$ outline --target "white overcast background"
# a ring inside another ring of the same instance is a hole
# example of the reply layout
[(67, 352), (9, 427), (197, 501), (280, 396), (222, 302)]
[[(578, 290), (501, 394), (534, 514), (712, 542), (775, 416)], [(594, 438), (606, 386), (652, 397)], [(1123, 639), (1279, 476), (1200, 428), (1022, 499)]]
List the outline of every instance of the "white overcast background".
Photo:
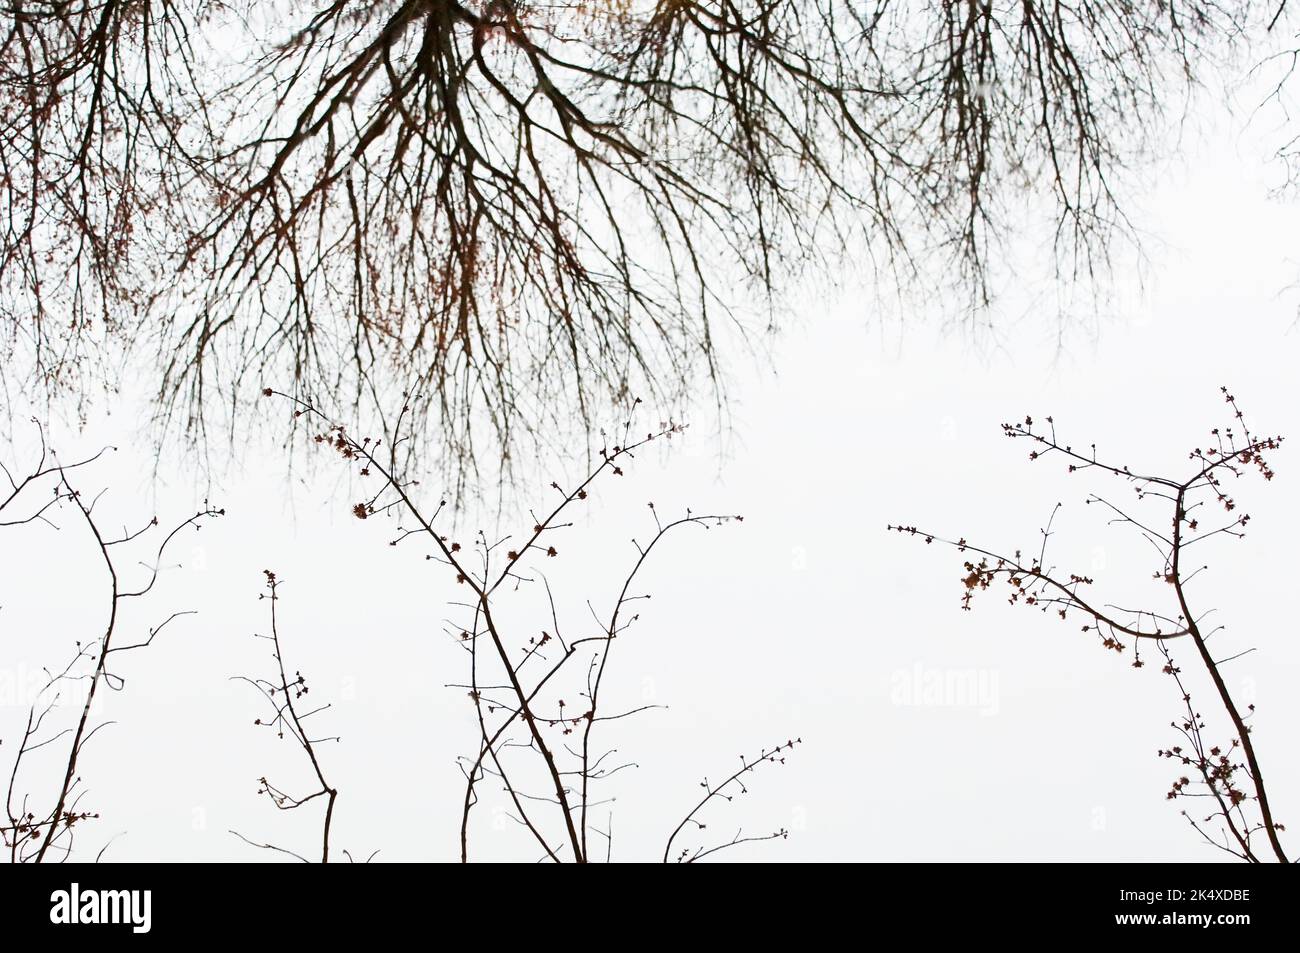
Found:
[[(708, 841), (788, 827), (789, 839), (739, 848), (733, 860), (1221, 860), (1190, 828), (1164, 794), (1179, 772), (1155, 752), (1173, 741), (1178, 695), (1157, 664), (1138, 670), (1069, 624), (1014, 606), (992, 591), (962, 613), (959, 555), (885, 530), (899, 520), (1002, 548), (1030, 547), (1059, 499), (1053, 562), (1094, 576), (1109, 601), (1168, 605), (1145, 543), (1082, 503), (1091, 489), (1128, 499), (1132, 488), (1069, 475), (1000, 435), (1001, 421), (1051, 414), (1076, 446), (1094, 442), (1134, 468), (1177, 471), (1210, 428), (1230, 422), (1217, 388), (1229, 385), (1257, 430), (1298, 435), (1275, 456), (1276, 480), (1244, 480), (1236, 496), (1253, 518), (1247, 538), (1206, 544), (1207, 571), (1193, 585), (1198, 610), (1217, 608), (1217, 654), (1258, 648), (1225, 669), (1239, 700), (1257, 705), (1254, 735), (1281, 823), (1300, 826), (1300, 767), (1293, 755), (1300, 714), (1300, 655), (1294, 598), (1300, 458), (1297, 207), (1272, 193), (1283, 171), (1268, 155), (1281, 139), (1276, 111), (1250, 115), (1259, 90), (1241, 89), (1228, 106), (1207, 95), (1170, 155), (1133, 180), (1133, 220), (1144, 232), (1145, 266), (1121, 246), (1094, 318), (1083, 309), (1059, 336), (1054, 296), (1007, 295), (991, 311), (992, 330), (946, 328), (947, 301), (884, 309), (851, 270), (834, 290), (796, 289), (786, 325), (762, 361), (732, 352), (733, 429), (721, 444), (706, 418), (667, 454), (643, 454), (625, 479), (603, 483), (549, 569), (571, 632), (587, 623), (586, 599), (604, 610), (650, 521), (647, 505), (745, 514), (745, 523), (671, 537), (640, 588), (655, 595), (613, 658), (612, 698), (669, 707), (604, 726), (604, 738), (637, 766), (608, 783), (615, 860), (658, 859), (667, 834), (699, 796), (701, 779), (728, 775), (741, 755), (796, 735), (804, 740), (784, 765), (757, 770), (744, 797), (710, 810)], [(316, 805), (284, 814), (256, 795), (260, 775), (294, 791), (312, 781), (300, 751), (252, 725), (265, 710), (238, 674), (269, 674), (262, 569), (282, 577), (281, 632), (289, 666), (308, 675), (313, 700), (334, 705), (315, 724), (342, 739), (319, 750), (338, 791), (333, 848), (386, 861), (456, 860), (463, 781), (455, 759), (477, 743), (464, 681), (463, 657), (442, 631), (457, 586), (416, 541), (389, 548), (390, 523), (353, 518), (351, 490), (329, 457), (311, 469), (270, 442), (248, 445), (209, 478), (180, 463), (155, 474), (143, 400), (93, 414), (84, 428), (56, 426), (52, 441), (65, 458), (109, 442), (122, 449), (81, 483), (109, 489), (98, 510), (106, 526), (183, 518), (207, 495), (228, 517), (180, 541), (153, 597), (128, 618), (122, 641), (179, 609), (197, 610), (114, 667), (127, 681), (96, 712), (114, 723), (87, 745), (79, 771), (99, 820), (81, 830), (76, 856), (88, 860), (111, 839), (105, 860), (269, 860), (228, 831), (312, 855), (320, 829)], [(101, 633), (107, 602), (101, 565), (70, 513), (58, 525), (6, 530), (0, 550), (0, 752), (7, 773), (37, 672)], [(484, 806), (473, 825), (472, 857), (533, 859), (538, 851), (522, 827)], [(484, 504), (462, 513), (458, 537), (478, 526), (527, 529), (526, 507), (560, 471), (525, 472), (504, 516)], [(48, 761), (21, 786), (46, 802), (57, 792), (56, 764)], [(1193, 677), (1197, 701), (1220, 740), (1230, 737), (1213, 696)]]

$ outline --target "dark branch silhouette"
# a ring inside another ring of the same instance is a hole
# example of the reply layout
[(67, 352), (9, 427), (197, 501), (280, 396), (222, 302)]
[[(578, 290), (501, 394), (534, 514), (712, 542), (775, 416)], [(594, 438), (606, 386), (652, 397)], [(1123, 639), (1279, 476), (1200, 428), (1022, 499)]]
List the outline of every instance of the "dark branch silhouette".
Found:
[(751, 335), (773, 321), (783, 283), (851, 253), (856, 268), (902, 284), (946, 282), (964, 312), (984, 308), (1030, 192), (1047, 199), (1057, 272), (1069, 279), (1105, 266), (1112, 240), (1133, 233), (1118, 197), (1126, 163), (1141, 155), (1164, 110), (1252, 21), (1246, 9), (1204, 0), (995, 5), (967, 0), (916, 3), (735, 0), (536, 4), (519, 0), (334, 0), (302, 9), (255, 3), (251, 15), (203, 0), (83, 0), (69, 3), (14, 3), (0, 45), (0, 308), (6, 369), (43, 389), (87, 395), (123, 351), (146, 351), (160, 359), (159, 420), (198, 436), (216, 422), (237, 426), (265, 380), (292, 380), (293, 394), (335, 414), (367, 402), (376, 412), (409, 390), (421, 433), (456, 467), (582, 425), (637, 392), (667, 408), (711, 380), (721, 403), (723, 334)]
[[(258, 779), (260, 795), (265, 795), (280, 811), (296, 810), (319, 798), (324, 798), (322, 821), (320, 863), (329, 863), (331, 830), (338, 790), (327, 780), (315, 747), (323, 742), (340, 740), (337, 736), (313, 737), (305, 726), (307, 720), (331, 707), (329, 703), (310, 708), (304, 700), (310, 691), (305, 676), (298, 670), (290, 677), (285, 666), (276, 610), (281, 582), (271, 570), (265, 570), (267, 593), (261, 595), (270, 602), (270, 634), (257, 636), (270, 642), (277, 671), (271, 679), (244, 677), (238, 678), (258, 689), (272, 710), (271, 718), (257, 718), (253, 724), (274, 731), (279, 739), (290, 737), (305, 754), (318, 788), (299, 796), (289, 793), (263, 776)], [(307, 863), (306, 858), (296, 852), (268, 843), (255, 843), (236, 831), (231, 833), (253, 846), (286, 854)]]
[[(554, 498), (526, 533), (493, 541), (480, 531), (467, 548), (438, 526), (449, 503), (444, 499), (431, 509), (420, 500), (419, 481), (404, 475), (396, 444), (354, 435), (305, 402), (270, 390), (266, 396), (288, 397), (296, 414), (322, 426), (314, 441), (338, 453), (360, 480), (379, 484), (368, 498), (350, 507), (357, 519), (390, 516), (397, 522), (390, 546), (417, 539), (433, 547), (425, 558), (445, 566), (470, 594), (456, 606), (465, 616), (447, 631), (467, 656), (468, 680), (459, 685), (473, 704), (480, 735), (473, 756), (462, 759), (465, 787), (460, 830), (461, 860), (470, 859), (471, 819), (485, 783), (495, 782), (509, 806), (509, 814), (528, 832), (546, 860), (586, 862), (597, 857), (592, 832), (605, 837), (605, 857), (612, 854), (612, 831), (596, 829), (592, 817), (603, 781), (632, 766), (598, 743), (598, 726), (640, 714), (656, 706), (612, 707), (601, 693), (617, 642), (640, 617), (631, 604), (649, 597), (633, 588), (648, 558), (668, 536), (692, 527), (708, 530), (744, 518), (730, 514), (701, 515), (691, 511), (666, 519), (649, 503), (655, 531), (643, 542), (633, 540), (636, 554), (607, 615), (602, 615), (588, 602), (595, 626), (576, 638), (567, 636), (550, 585), (539, 564), (559, 557), (557, 533), (573, 525), (569, 515), (603, 480), (619, 477), (644, 447), (680, 434), (683, 426), (669, 420), (643, 436), (632, 433), (631, 413), (614, 443), (608, 436), (590, 473), (573, 487), (549, 486)], [(697, 816), (710, 802), (745, 791), (741, 777), (762, 763), (781, 762), (798, 740), (789, 740), (742, 763), (742, 769), (715, 789), (706, 780), (707, 795), (676, 828), (668, 845), (689, 826), (704, 829)], [(525, 635), (504, 618), (510, 597), (523, 590), (545, 597), (546, 618)], [(728, 847), (787, 834), (782, 830), (764, 837), (737, 836), (728, 843), (694, 849), (678, 859), (699, 859)]]
[[(1160, 755), (1192, 769), (1198, 781), (1180, 775), (1169, 792), (1170, 799), (1199, 796), (1212, 801), (1212, 813), (1200, 820), (1183, 811), (1194, 828), (1212, 844), (1246, 861), (1257, 862), (1270, 856), (1283, 863), (1290, 862), (1278, 835), (1286, 829), (1277, 822), (1248, 722), (1255, 706), (1240, 707), (1224, 680), (1221, 668), (1246, 652), (1216, 659), (1209, 645), (1218, 629), (1204, 629), (1205, 612), (1198, 615), (1190, 606), (1188, 591), (1195, 577), (1207, 566), (1189, 566), (1187, 551), (1219, 536), (1243, 537), (1249, 521), (1223, 483), (1257, 471), (1267, 482), (1275, 475), (1268, 461), (1284, 438), (1251, 433), (1233, 395), (1221, 389), (1232, 414), (1231, 426), (1211, 430), (1209, 443), (1190, 452), (1186, 471), (1176, 475), (1136, 470), (1098, 455), (1095, 443), (1084, 451), (1058, 439), (1054, 419), (1045, 418), (1046, 429), (1027, 416), (1023, 422), (1002, 425), (1006, 436), (1033, 443), (1030, 460), (1064, 459), (1069, 473), (1092, 472), (1133, 486), (1137, 504), (1122, 507), (1096, 494), (1086, 500), (1105, 509), (1110, 523), (1134, 530), (1157, 555), (1154, 579), (1167, 585), (1170, 597), (1140, 608), (1122, 608), (1090, 594), (1094, 579), (1058, 569), (1046, 557), (1052, 521), (1041, 531), (1042, 541), (1036, 554), (1016, 550), (1010, 555), (960, 539), (950, 540), (909, 525), (889, 526), (892, 530), (954, 547), (968, 556), (964, 565), (962, 608), (969, 610), (975, 597), (1000, 582), (1009, 588), (1009, 603), (1029, 606), (1064, 620), (1083, 617), (1083, 631), (1094, 634), (1105, 648), (1122, 654), (1132, 644), (1135, 667), (1142, 667), (1141, 645), (1153, 644), (1164, 659), (1163, 671), (1175, 681), (1184, 711), (1173, 725), (1183, 743), (1160, 750)], [(1206, 725), (1171, 654), (1179, 642), (1190, 642), (1196, 658), (1233, 728), (1228, 744), (1215, 745), (1205, 739)], [(1146, 509), (1157, 509), (1157, 519), (1145, 517)], [(1259, 819), (1251, 819), (1246, 810), (1253, 805)], [(1205, 824), (1218, 824), (1219, 831), (1206, 831)], [(1258, 845), (1261, 834), (1268, 847)]]
[[(3, 844), (11, 862), (40, 862), (51, 859), (65, 860), (72, 854), (76, 829), (83, 821), (100, 816), (80, 806), (87, 791), (77, 770), (84, 747), (109, 722), (97, 721), (96, 699), (102, 685), (113, 692), (123, 690), (126, 680), (111, 667), (113, 655), (148, 647), (169, 623), (189, 612), (173, 612), (137, 641), (120, 645), (123, 606), (129, 601), (149, 595), (157, 582), (164, 554), (179, 533), (225, 513), (209, 506), (180, 523), (158, 541), (158, 521), (156, 516), (137, 529), (114, 536), (103, 532), (95, 511), (104, 496), (104, 490), (88, 501), (77, 487), (86, 470), (107, 451), (66, 464), (47, 446), (43, 429), (38, 424), (39, 458), (21, 479), (0, 463), (9, 490), (0, 499), (0, 526), (10, 527), (40, 522), (57, 529), (51, 518), (59, 514), (70, 516), (100, 555), (106, 578), (106, 619), (103, 633), (91, 641), (77, 641), (72, 659), (60, 670), (46, 670), (47, 678), (30, 709), (8, 778)], [(47, 805), (29, 788), (41, 783), (27, 778), (32, 756), (43, 749), (67, 751)], [(80, 703), (80, 713), (73, 725), (58, 727), (58, 710), (66, 694)], [(121, 547), (136, 553), (133, 565), (117, 555)]]

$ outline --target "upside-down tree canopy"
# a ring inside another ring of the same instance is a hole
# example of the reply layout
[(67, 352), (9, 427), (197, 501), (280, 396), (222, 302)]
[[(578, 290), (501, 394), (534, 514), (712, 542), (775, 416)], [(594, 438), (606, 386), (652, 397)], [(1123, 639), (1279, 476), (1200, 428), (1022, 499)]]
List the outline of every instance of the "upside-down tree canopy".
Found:
[(745, 293), (767, 302), (786, 278), (851, 246), (865, 249), (874, 268), (896, 280), (943, 275), (973, 309), (988, 303), (990, 267), (1027, 192), (1051, 200), (1057, 266), (1068, 274), (1092, 269), (1125, 219), (1112, 184), (1139, 151), (1173, 84), (1187, 83), (1255, 16), (1249, 5), (1196, 0), (1080, 0), (1056, 3), (622, 0), (540, 3), (505, 0), (335, 0), (305, 5), (244, 0), (8, 0), (0, 45), (0, 326), (6, 389), (86, 398), (115, 383), (122, 358), (155, 360), (160, 421), (193, 431), (237, 421), (266, 383), (330, 407), (407, 394), (432, 443), (452, 462), (473, 461), (478, 439), (497, 452), (628, 391), (670, 400), (719, 375), (718, 327), (754, 327), (735, 307)]

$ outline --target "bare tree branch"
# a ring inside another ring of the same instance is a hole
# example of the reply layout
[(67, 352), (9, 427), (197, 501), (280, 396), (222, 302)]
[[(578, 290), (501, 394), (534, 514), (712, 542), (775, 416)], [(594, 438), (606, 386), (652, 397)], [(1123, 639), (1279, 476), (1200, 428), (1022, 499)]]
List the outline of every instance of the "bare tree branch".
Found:
[[(1280, 437), (1252, 434), (1232, 394), (1221, 388), (1232, 415), (1231, 426), (1211, 429), (1209, 444), (1190, 451), (1188, 473), (1172, 476), (1137, 471), (1099, 457), (1095, 445), (1083, 453), (1058, 438), (1053, 418), (1047, 417), (1045, 430), (1031, 418), (1002, 427), (1008, 437), (1032, 442), (1031, 460), (1065, 458), (1069, 473), (1093, 471), (1131, 485), (1140, 504), (1159, 507), (1171, 524), (1167, 532), (1158, 531), (1120, 507), (1094, 494), (1087, 497), (1112, 513), (1110, 522), (1136, 530), (1156, 551), (1159, 562), (1153, 578), (1166, 584), (1173, 595), (1172, 607), (1124, 609), (1083, 595), (1093, 584), (1092, 578), (1055, 569), (1045, 555), (1052, 522), (1043, 531), (1039, 556), (1005, 555), (972, 545), (964, 538), (952, 541), (905, 524), (888, 528), (973, 554), (964, 564), (962, 608), (969, 611), (974, 597), (1000, 580), (1010, 587), (1009, 603), (1033, 607), (1066, 621), (1071, 615), (1084, 617), (1083, 632), (1094, 632), (1105, 648), (1121, 653), (1126, 650), (1125, 637), (1133, 639), (1134, 667), (1142, 667), (1139, 645), (1151, 641), (1165, 659), (1164, 672), (1175, 680), (1185, 712), (1173, 725), (1184, 742), (1159, 753), (1194, 769), (1216, 810), (1201, 823), (1219, 821), (1223, 836), (1218, 839), (1188, 815), (1189, 822), (1211, 844), (1250, 862), (1261, 860), (1250, 838), (1262, 832), (1275, 859), (1290, 863), (1278, 835), (1285, 827), (1276, 821), (1248, 722), (1255, 706), (1242, 710), (1225, 682), (1220, 667), (1243, 652), (1217, 662), (1208, 648), (1209, 635), (1189, 605), (1188, 586), (1200, 569), (1187, 569), (1186, 552), (1192, 545), (1221, 535), (1243, 537), (1249, 521), (1223, 483), (1255, 471), (1268, 482), (1275, 476), (1268, 459), (1284, 440)], [(1226, 749), (1204, 740), (1205, 723), (1193, 704), (1171, 652), (1180, 639), (1189, 641), (1235, 733)], [(1198, 794), (1187, 776), (1177, 779), (1168, 794), (1171, 799)], [(1223, 522), (1205, 525), (1207, 505), (1226, 513)], [(1252, 822), (1245, 814), (1246, 802), (1253, 801), (1260, 819)]]

